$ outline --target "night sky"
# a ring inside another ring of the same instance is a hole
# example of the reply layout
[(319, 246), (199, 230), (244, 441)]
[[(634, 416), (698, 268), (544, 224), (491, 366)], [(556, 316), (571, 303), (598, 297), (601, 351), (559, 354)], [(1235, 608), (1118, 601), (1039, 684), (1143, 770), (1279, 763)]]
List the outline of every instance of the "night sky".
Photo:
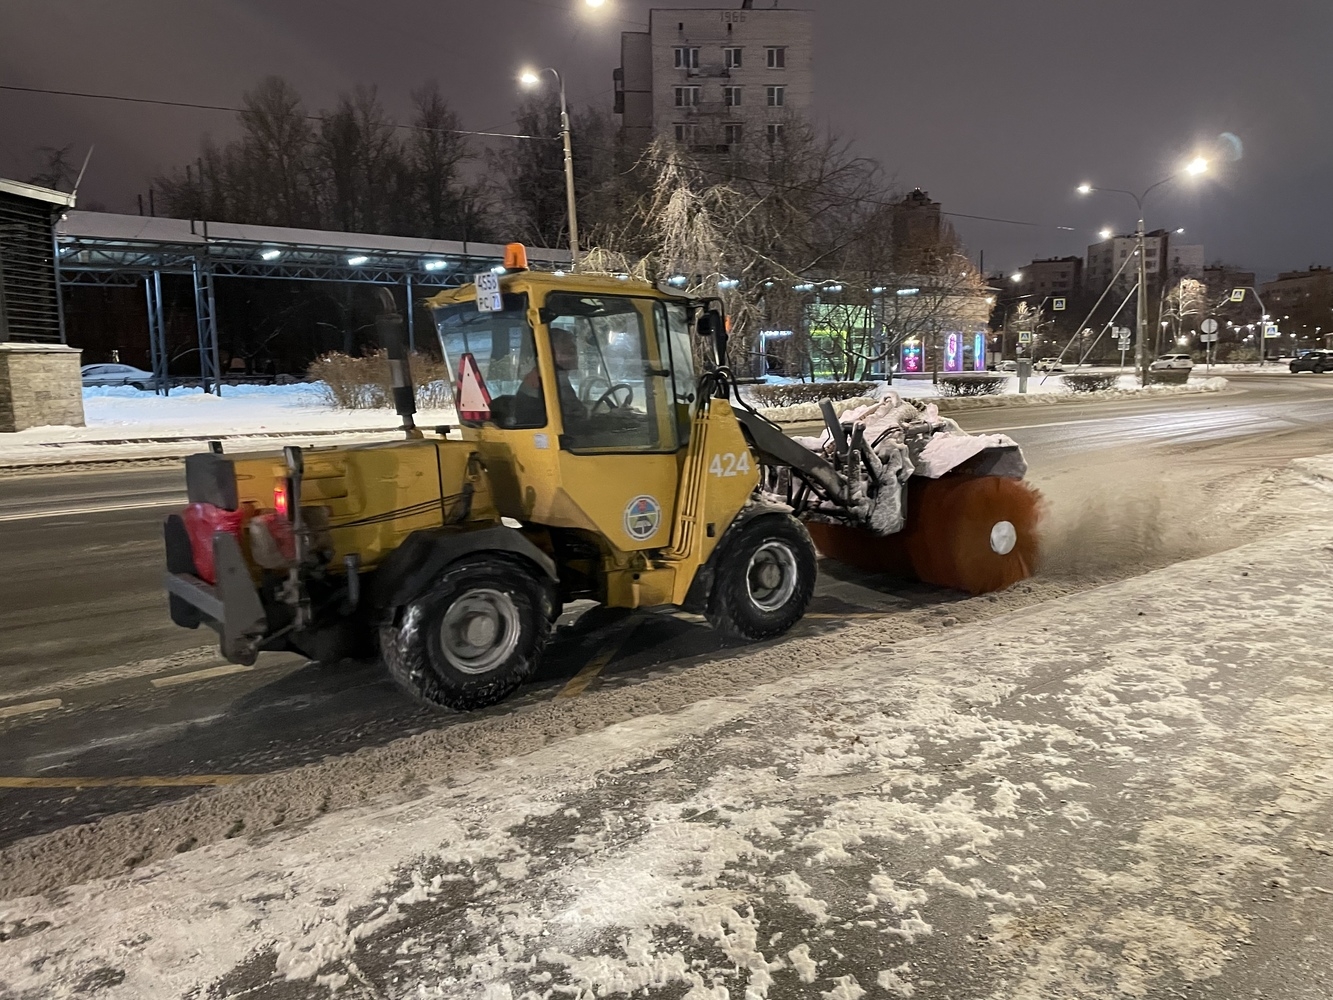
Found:
[[(859, 150), (880, 160), (901, 188), (924, 187), (950, 211), (1037, 223), (1036, 227), (954, 219), (974, 259), (984, 251), (987, 269), (1012, 268), (1036, 256), (1082, 254), (1102, 226), (1131, 230), (1134, 210), (1130, 199), (1074, 194), (1078, 181), (1142, 190), (1227, 132), (1242, 139), (1245, 154), (1204, 179), (1158, 190), (1148, 205), (1148, 227), (1186, 227), (1188, 242), (1203, 242), (1207, 258), (1255, 268), (1261, 275), (1333, 261), (1329, 238), (1333, 230), (1333, 80), (1328, 53), (1333, 41), (1333, 7), (1324, 0), (929, 0), (808, 0), (815, 12), (817, 113), (824, 124), (855, 140)], [(232, 106), (263, 74), (282, 74), (316, 111), (358, 83), (374, 83), (390, 113), (407, 118), (410, 89), (435, 77), (468, 128), (504, 131), (512, 125), (516, 69), (529, 61), (555, 65), (567, 74), (571, 102), (610, 104), (621, 31), (646, 25), (648, 1), (610, 0), (600, 12), (587, 12), (581, 0), (84, 0), (0, 0), (0, 84), (104, 93)], [(38, 168), (37, 147), (70, 145), (77, 157), (97, 145), (80, 200), (131, 213), (153, 174), (194, 159), (201, 134), (230, 135), (231, 115), (0, 91), (0, 176), (26, 179)], [(740, 6), (685, 0), (672, 6)]]

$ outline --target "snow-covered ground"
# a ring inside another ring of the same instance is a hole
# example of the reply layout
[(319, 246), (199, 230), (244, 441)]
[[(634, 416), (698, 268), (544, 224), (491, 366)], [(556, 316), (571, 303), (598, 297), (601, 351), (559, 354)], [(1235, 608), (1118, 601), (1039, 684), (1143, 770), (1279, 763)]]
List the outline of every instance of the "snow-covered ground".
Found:
[[(323, 403), (317, 386), (308, 383), (283, 386), (224, 386), (221, 397), (203, 393), (201, 389), (174, 389), (168, 398), (126, 387), (91, 387), (83, 389), (86, 427), (51, 426), (0, 435), (0, 465), (185, 455), (201, 449), (201, 442), (213, 437), (227, 438), (230, 450), (276, 446), (280, 438), (307, 435), (327, 436), (330, 443), (384, 435), (400, 424), (393, 410), (336, 410)], [(418, 424), (427, 427), (456, 420), (451, 410), (419, 413)]]
[[(1333, 945), (1325, 904), (1333, 886), (1333, 656), (1320, 628), (1333, 578), (1333, 530), (1296, 531), (967, 628), (942, 617), (936, 638), (882, 645), (831, 663), (826, 638), (800, 640), (740, 656), (736, 669), (786, 656), (807, 666), (783, 679), (661, 711), (653, 710), (669, 677), (617, 692), (641, 707), (633, 720), (597, 729), (598, 700), (564, 702), (593, 730), (534, 747), (528, 729), (543, 712), (505, 714), (468, 724), (459, 756), (410, 801), (371, 802), (297, 828), (225, 840), (67, 891), (0, 903), (0, 994), (144, 998), (210, 995), (431, 997), (544, 1000), (644, 993), (701, 1000), (795, 997), (1066, 998), (1212, 996), (1322, 996)], [(51, 883), (62, 856), (37, 849), (5, 853), (11, 884)], [(402, 771), (405, 788), (422, 779), (428, 733), (371, 753)], [(471, 751), (507, 739), (532, 749), (488, 759)]]
[[(929, 400), (936, 403), (942, 413), (972, 408), (1051, 404), (1065, 401), (1084, 402), (1158, 395), (1220, 391), (1228, 387), (1227, 379), (1219, 377), (1191, 377), (1186, 384), (1139, 386), (1134, 375), (1120, 375), (1114, 388), (1093, 392), (1075, 393), (1066, 386), (1061, 376), (1039, 374), (1028, 381), (1026, 392), (1020, 393), (1017, 376), (1011, 376), (998, 394), (973, 397), (942, 397), (938, 386), (928, 379), (897, 379), (892, 383), (878, 383), (868, 396), (836, 401), (833, 406), (838, 413), (885, 399), (893, 392), (903, 399)], [(746, 386), (741, 389), (743, 398), (771, 420), (790, 423), (821, 420), (821, 412), (817, 403), (800, 403), (784, 406), (761, 406)]]

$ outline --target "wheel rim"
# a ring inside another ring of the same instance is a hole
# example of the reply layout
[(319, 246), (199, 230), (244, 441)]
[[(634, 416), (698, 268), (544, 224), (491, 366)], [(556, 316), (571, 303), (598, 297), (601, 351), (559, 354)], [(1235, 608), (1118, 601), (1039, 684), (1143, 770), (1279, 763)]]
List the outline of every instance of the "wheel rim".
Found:
[(798, 571), (795, 553), (784, 542), (770, 541), (759, 547), (751, 557), (746, 574), (747, 591), (751, 602), (762, 611), (769, 612), (779, 610), (788, 603), (795, 591)]
[(439, 629), (441, 649), (451, 666), (463, 673), (473, 675), (485, 674), (502, 665), (510, 656), (518, 644), (520, 632), (520, 615), (510, 595), (491, 589), (479, 589), (468, 592), (453, 603), (445, 613)]
[(991, 529), (989, 540), (992, 551), (1001, 556), (1007, 555), (1013, 550), (1017, 543), (1017, 531), (1014, 525), (1009, 520), (1003, 520), (996, 523)]

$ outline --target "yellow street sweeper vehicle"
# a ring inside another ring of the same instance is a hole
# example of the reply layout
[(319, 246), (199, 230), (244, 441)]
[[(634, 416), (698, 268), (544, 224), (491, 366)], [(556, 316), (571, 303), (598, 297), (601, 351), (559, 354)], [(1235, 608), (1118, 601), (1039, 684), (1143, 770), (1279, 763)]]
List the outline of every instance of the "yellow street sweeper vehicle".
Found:
[(726, 364), (728, 333), (719, 302), (686, 298), (643, 282), (608, 276), (530, 272), (521, 246), (513, 244), (497, 289), (486, 281), (441, 292), (428, 301), (455, 393), (458, 424), (424, 431), (416, 427), (400, 317), (387, 290), (377, 328), (389, 355), (403, 438), (367, 445), (225, 455), (220, 446), (186, 459), (188, 506), (165, 521), (166, 584), (173, 621), (217, 630), (226, 659), (250, 664), (261, 650), (293, 650), (319, 661), (378, 652), (394, 680), (423, 703), (463, 710), (492, 705), (513, 692), (533, 671), (564, 603), (585, 598), (616, 608), (677, 607), (701, 613), (722, 632), (756, 641), (780, 636), (802, 618), (817, 580), (816, 539), (827, 555), (876, 568), (898, 566), (930, 582), (975, 591), (1004, 587), (1029, 575), (1036, 555), (1037, 506), (1017, 445), (1002, 436), (976, 437), (893, 396), (838, 418), (826, 403), (824, 436), (796, 441), (742, 402)]

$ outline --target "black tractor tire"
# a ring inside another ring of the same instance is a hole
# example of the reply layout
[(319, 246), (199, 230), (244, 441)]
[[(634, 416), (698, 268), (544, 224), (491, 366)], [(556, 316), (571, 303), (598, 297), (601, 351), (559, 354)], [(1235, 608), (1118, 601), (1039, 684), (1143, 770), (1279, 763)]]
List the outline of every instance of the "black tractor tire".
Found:
[(817, 559), (814, 545), (804, 525), (788, 514), (763, 514), (742, 525), (733, 538), (723, 540), (721, 550), (715, 554), (717, 568), (704, 616), (713, 628), (729, 637), (758, 641), (781, 636), (802, 618), (813, 594), (817, 576)]
[(518, 559), (489, 555), (465, 559), (450, 565), (422, 595), (399, 610), (394, 624), (380, 627), (380, 652), (390, 675), (413, 699), (433, 707), (467, 711), (489, 707), (504, 700), (537, 670), (550, 630), (556, 600), (553, 589), (536, 568)]

